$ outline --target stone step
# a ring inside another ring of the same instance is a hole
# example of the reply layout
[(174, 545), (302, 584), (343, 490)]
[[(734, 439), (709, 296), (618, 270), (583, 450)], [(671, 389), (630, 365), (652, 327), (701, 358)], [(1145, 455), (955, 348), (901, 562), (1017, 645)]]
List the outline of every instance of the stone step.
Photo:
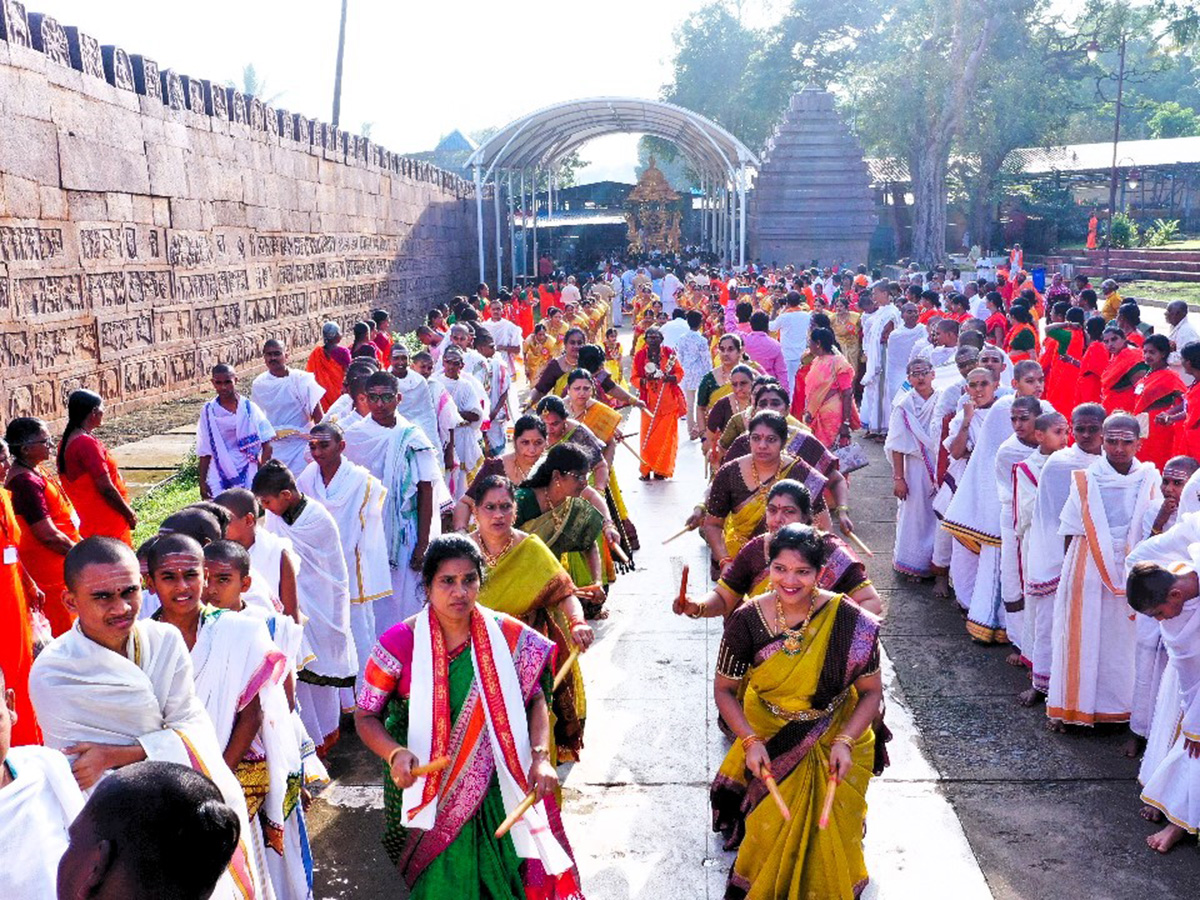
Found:
[[(1119, 266), (1109, 265), (1109, 276), (1122, 281), (1136, 280), (1200, 282), (1200, 272), (1183, 272), (1158, 269), (1147, 269), (1130, 267), (1123, 264)], [(1075, 269), (1076, 274), (1086, 275), (1090, 278), (1104, 278), (1104, 266), (1082, 266)]]

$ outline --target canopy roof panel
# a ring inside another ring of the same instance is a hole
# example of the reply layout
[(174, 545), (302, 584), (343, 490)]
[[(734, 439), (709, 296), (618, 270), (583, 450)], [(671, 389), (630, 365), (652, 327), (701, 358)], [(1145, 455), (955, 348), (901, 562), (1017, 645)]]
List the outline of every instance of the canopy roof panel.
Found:
[(480, 166), (488, 174), (493, 168), (519, 170), (531, 166), (546, 167), (591, 140), (608, 134), (625, 133), (642, 133), (672, 141), (697, 169), (714, 175), (732, 173), (744, 165), (757, 166), (759, 161), (746, 146), (727, 131), (699, 114), (666, 102), (637, 98), (604, 97), (566, 102), (544, 108), (511, 122), (482, 144), (467, 161), (466, 167)]

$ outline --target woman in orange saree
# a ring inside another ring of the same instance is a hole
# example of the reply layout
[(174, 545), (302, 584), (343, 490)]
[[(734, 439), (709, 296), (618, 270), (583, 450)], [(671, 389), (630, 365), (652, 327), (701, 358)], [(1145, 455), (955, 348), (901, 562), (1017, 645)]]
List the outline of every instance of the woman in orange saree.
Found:
[(1194, 379), (1181, 401), (1172, 409), (1159, 415), (1168, 416), (1171, 421), (1180, 423), (1175, 430), (1175, 454), (1190, 456), (1195, 459), (1200, 459), (1200, 343), (1186, 346), (1179, 351), (1182, 361), (1183, 372)]
[(663, 345), (661, 332), (656, 326), (647, 329), (644, 337), (645, 345), (634, 357), (631, 381), (641, 400), (649, 408), (641, 412), (641, 480), (670, 478), (674, 472), (678, 447), (678, 423), (686, 410), (684, 397), (678, 383), (682, 375), (682, 368), (671, 350)]
[(57, 481), (42, 465), (49, 457), (54, 443), (43, 421), (29, 417), (19, 417), (9, 422), (5, 435), (14, 462), (6, 480), (19, 526), (18, 555), (27, 572), (44, 595), (43, 610), (56, 637), (71, 628), (74, 617), (66, 608), (63, 598), (66, 589), (63, 570), (65, 554), (81, 539), (78, 529), (79, 519), (66, 493)]
[(68, 422), (58, 449), (57, 466), (65, 489), (79, 515), (79, 533), (84, 538), (96, 535), (112, 537), (132, 546), (132, 529), (136, 527), (137, 518), (130, 504), (126, 487), (117, 465), (105, 446), (91, 433), (103, 423), (104, 408), (101, 396), (88, 390), (76, 390), (68, 397)]
[[(4, 551), (0, 565), (0, 669), (5, 681), (3, 688), (14, 690), (17, 718), (12, 727), (12, 743), (16, 745), (39, 744), (42, 739), (28, 691), (28, 679), (33, 660), (33, 642), (30, 615), (31, 599), (40, 603), (40, 593), (27, 574), (20, 560), (18, 548), (21, 531), (6, 490), (0, 487), (0, 550)], [(7, 476), (12, 463), (6, 442), (0, 439), (0, 484)]]
[(1140, 351), (1128, 345), (1124, 332), (1114, 324), (1104, 328), (1102, 340), (1109, 353), (1109, 360), (1101, 376), (1101, 402), (1108, 414), (1120, 409), (1130, 412), (1136, 403), (1135, 386), (1148, 369)]
[(1005, 338), (1004, 348), (1014, 364), (1025, 359), (1036, 359), (1041, 355), (1040, 343), (1031, 312), (1026, 308), (1018, 304), (1013, 306), (1009, 314), (1014, 323)]
[(1101, 403), (1101, 382), (1103, 373), (1109, 359), (1109, 352), (1101, 338), (1105, 325), (1104, 320), (1097, 315), (1085, 322), (1084, 330), (1087, 342), (1080, 360), (1080, 370), (1072, 408), (1085, 403)]
[[(717, 660), (714, 693), (720, 714), (737, 735), (710, 789), (714, 829), (723, 835), (726, 848), (739, 850), (726, 887), (725, 898), (852, 900), (860, 895), (868, 880), (862, 845), (866, 811), (865, 795), (874, 763), (874, 734), (870, 726), (880, 712), (882, 697), (877, 619), (840, 595), (819, 589), (818, 580), (827, 550), (817, 531), (804, 525), (788, 525), (772, 538), (769, 547), (770, 592), (743, 604), (728, 619)], [(791, 815), (786, 821), (768, 792), (765, 776), (772, 776)], [(817, 820), (828, 790), (835, 791), (828, 828), (820, 828)], [(746, 679), (744, 700), (737, 698), (741, 680)]]
[(1150, 371), (1134, 386), (1135, 401), (1132, 413), (1141, 419), (1144, 413), (1142, 442), (1137, 454), (1139, 459), (1153, 464), (1161, 473), (1167, 462), (1175, 453), (1177, 426), (1162, 414), (1173, 408), (1185, 395), (1186, 387), (1181, 379), (1168, 365), (1171, 344), (1165, 335), (1151, 335), (1146, 339), (1142, 352), (1143, 358)]
[(805, 379), (805, 420), (819, 440), (831, 449), (849, 443), (850, 431), (860, 425), (853, 397), (854, 372), (847, 360), (835, 350), (833, 331), (818, 327), (811, 333), (809, 347), (813, 359)]

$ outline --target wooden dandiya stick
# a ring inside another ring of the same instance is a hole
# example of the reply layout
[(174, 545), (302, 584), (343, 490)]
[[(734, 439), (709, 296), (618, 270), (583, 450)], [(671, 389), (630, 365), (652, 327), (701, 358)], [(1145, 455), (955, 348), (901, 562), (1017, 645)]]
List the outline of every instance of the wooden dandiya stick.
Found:
[(680, 606), (686, 601), (687, 588), (689, 573), (689, 566), (684, 563), (682, 571), (678, 597)]
[(769, 772), (763, 775), (762, 779), (770, 794), (774, 800), (781, 815), (785, 821), (791, 821), (792, 815), (790, 809), (780, 792), (776, 781)]
[(431, 761), (430, 763), (413, 767), (410, 771), (412, 775), (416, 777), (425, 776), (444, 769), (450, 765), (450, 758), (443, 756)]
[(695, 529), (693, 526), (688, 526), (675, 534), (662, 541), (663, 546), (664, 545)]
[(511, 830), (511, 829), (535, 803), (535, 793), (530, 791), (525, 797), (505, 820), (501, 824), (495, 832), (495, 838), (500, 839)]
[(630, 560), (618, 543), (609, 541), (607, 545), (611, 554), (620, 562), (625, 565), (630, 565)]
[(874, 554), (866, 544), (858, 537), (856, 533), (852, 531), (846, 537), (863, 553), (867, 556), (873, 558)]
[(627, 441), (627, 439), (623, 438), (618, 443), (624, 447), (635, 456), (641, 465), (647, 465), (638, 450), (634, 449)]
[(839, 782), (836, 773), (830, 776), (827, 785), (827, 791), (823, 807), (818, 822), (818, 827), (821, 831), (828, 827), (834, 801), (836, 788)]
[(574, 646), (563, 664), (555, 675), (552, 690), (557, 690), (568, 675), (572, 666), (579, 657), (580, 651), (579, 646)]

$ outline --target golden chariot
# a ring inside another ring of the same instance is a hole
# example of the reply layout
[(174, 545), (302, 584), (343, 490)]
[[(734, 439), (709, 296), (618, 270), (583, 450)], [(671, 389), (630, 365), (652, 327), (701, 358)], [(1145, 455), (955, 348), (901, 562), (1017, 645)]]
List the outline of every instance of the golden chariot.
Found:
[(627, 242), (629, 251), (634, 254), (654, 252), (679, 252), (681, 245), (681, 213), (679, 209), (680, 196), (670, 186), (662, 172), (657, 168), (655, 159), (651, 156), (648, 166), (626, 199)]

